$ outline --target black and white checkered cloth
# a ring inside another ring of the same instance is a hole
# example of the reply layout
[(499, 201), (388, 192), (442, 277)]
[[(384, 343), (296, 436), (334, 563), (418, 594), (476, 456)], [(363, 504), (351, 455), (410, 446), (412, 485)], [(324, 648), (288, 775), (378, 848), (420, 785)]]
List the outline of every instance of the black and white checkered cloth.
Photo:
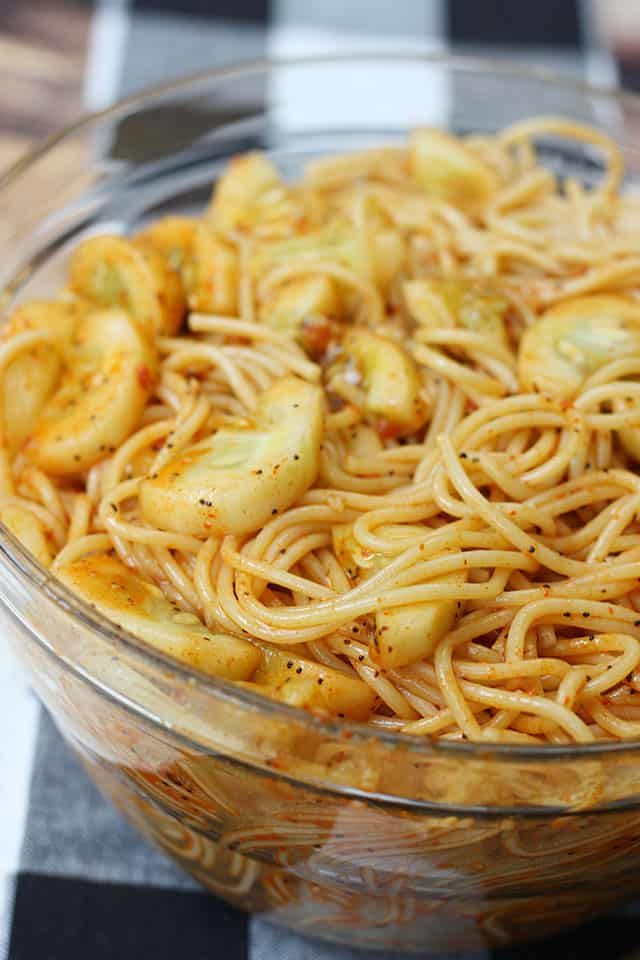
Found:
[[(174, 960), (179, 956), (194, 960), (345, 960), (363, 953), (316, 943), (272, 927), (259, 918), (249, 918), (211, 897), (134, 833), (90, 783), (31, 692), (0, 637), (0, 700), (3, 720), (0, 726), (0, 960), (107, 960)], [(89, 107), (98, 108), (140, 87), (206, 67), (266, 56), (357, 49), (449, 49), (541, 63), (584, 79), (612, 85), (618, 78), (614, 63), (599, 43), (590, 0), (536, 0), (532, 3), (463, 0), (270, 0), (101, 0), (94, 9), (84, 97)], [(503, 959), (597, 957), (601, 960), (640, 958), (639, 910), (632, 907), (546, 944), (506, 952)]]

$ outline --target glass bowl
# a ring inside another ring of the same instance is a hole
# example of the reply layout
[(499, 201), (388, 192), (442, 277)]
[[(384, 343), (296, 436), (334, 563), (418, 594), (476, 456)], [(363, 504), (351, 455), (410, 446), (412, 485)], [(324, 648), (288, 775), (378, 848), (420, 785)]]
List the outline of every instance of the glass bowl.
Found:
[[(4, 530), (0, 536), (0, 610), (5, 631), (46, 706), (92, 777), (130, 821), (210, 890), (234, 904), (302, 932), (339, 942), (404, 951), (453, 952), (522, 941), (575, 925), (640, 891), (640, 745), (632, 743), (538, 748), (423, 740), (344, 723), (329, 723), (220, 681), (206, 679), (154, 653), (71, 595)], [(105, 112), (84, 118), (20, 161), (0, 182), (0, 297), (3, 311), (19, 299), (49, 293), (59, 285), (68, 248), (92, 231), (136, 229), (150, 217), (202, 208), (216, 175), (231, 154), (257, 147), (268, 149), (285, 176), (294, 176), (310, 157), (398, 140), (415, 124), (434, 124), (457, 131), (491, 131), (533, 114), (559, 114), (598, 126), (613, 135), (624, 150), (630, 185), (640, 170), (640, 155), (632, 144), (640, 116), (640, 100), (503, 65), (434, 55), (365, 55), (260, 63), (201, 74), (130, 98)], [(583, 146), (550, 141), (540, 145), (544, 163), (589, 181), (600, 175), (599, 159)]]

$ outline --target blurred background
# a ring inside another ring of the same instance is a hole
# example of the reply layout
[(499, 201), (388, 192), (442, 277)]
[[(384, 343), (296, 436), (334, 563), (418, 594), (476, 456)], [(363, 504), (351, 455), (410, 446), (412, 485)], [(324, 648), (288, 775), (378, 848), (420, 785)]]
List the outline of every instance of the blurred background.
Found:
[(597, 83), (640, 88), (640, 5), (634, 0), (537, 0), (532, 4), (490, 0), (328, 0), (318, 4), (302, 0), (22, 0), (0, 0), (0, 62), (3, 68), (0, 89), (0, 169), (6, 167), (32, 143), (73, 119), (81, 109), (101, 109), (117, 98), (149, 84), (203, 68), (274, 54), (281, 55), (355, 48), (425, 47), (508, 58), (542, 65)]

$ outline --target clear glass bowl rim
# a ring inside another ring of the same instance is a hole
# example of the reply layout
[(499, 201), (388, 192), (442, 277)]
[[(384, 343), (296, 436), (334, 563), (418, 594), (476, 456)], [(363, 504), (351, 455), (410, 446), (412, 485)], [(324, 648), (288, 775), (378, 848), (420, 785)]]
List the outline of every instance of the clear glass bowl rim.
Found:
[[(396, 746), (417, 755), (460, 755), (501, 762), (586, 760), (595, 756), (640, 752), (640, 741), (600, 742), (582, 744), (533, 746), (430, 739), (382, 730), (363, 724), (323, 720), (301, 709), (289, 706), (237, 686), (231, 681), (206, 676), (150, 648), (80, 599), (37, 562), (0, 520), (0, 555), (11, 565), (33, 590), (44, 594), (123, 653), (127, 650), (135, 656), (170, 673), (176, 680), (198, 686), (203, 693), (253, 711), (289, 717), (315, 733), (335, 737), (347, 729), (351, 741), (376, 741), (387, 747)], [(258, 59), (188, 74), (176, 80), (148, 87), (117, 101), (105, 109), (81, 114), (77, 120), (44, 139), (20, 157), (0, 177), (0, 206), (5, 192), (19, 183), (20, 178), (62, 143), (73, 136), (175, 94), (188, 93), (202, 84), (228, 81), (267, 73), (278, 67), (330, 66), (367, 63), (424, 63), (455, 72), (516, 78), (546, 87), (561, 88), (601, 100), (608, 100), (640, 114), (640, 95), (623, 90), (576, 81), (547, 68), (519, 64), (506, 60), (432, 52), (378, 51), (373, 47), (369, 50), (303, 57)], [(104, 685), (50, 646), (20, 618), (23, 625), (42, 649), (104, 696), (151, 721), (162, 725), (162, 718), (152, 716)], [(0, 310), (5, 311), (1, 296), (12, 289), (0, 289)], [(329, 792), (354, 792), (348, 788), (337, 791), (330, 785)], [(291, 782), (297, 779), (289, 774), (283, 778)], [(413, 801), (412, 806), (421, 806), (420, 801)], [(270, 775), (278, 778), (276, 771), (271, 770)]]

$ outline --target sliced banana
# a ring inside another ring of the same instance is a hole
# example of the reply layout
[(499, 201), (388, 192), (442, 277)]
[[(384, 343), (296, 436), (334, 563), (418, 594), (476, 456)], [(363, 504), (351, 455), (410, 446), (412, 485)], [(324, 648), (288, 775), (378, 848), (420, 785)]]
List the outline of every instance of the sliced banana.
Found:
[(199, 224), (195, 227), (191, 246), (185, 258), (182, 268), (182, 277), (187, 297), (188, 305), (191, 310), (228, 315), (236, 315), (238, 307), (238, 287), (239, 277), (237, 252), (231, 246), (216, 236), (207, 224)]
[(25, 448), (26, 455), (45, 471), (58, 476), (72, 475), (87, 469), (123, 442), (137, 426), (154, 384), (156, 369), (156, 358), (149, 341), (132, 318), (121, 310), (93, 311), (78, 321), (66, 355), (66, 364), (58, 388), (42, 411)]
[(49, 568), (53, 558), (53, 552), (52, 545), (48, 539), (43, 525), (31, 511), (17, 504), (7, 503), (0, 506), (0, 519), (5, 525), (42, 566)]
[(207, 214), (207, 220), (215, 229), (224, 232), (235, 230), (246, 231), (254, 227), (266, 218), (276, 217), (287, 212), (287, 192), (275, 167), (262, 152), (256, 151), (235, 157), (215, 186)]
[(179, 273), (191, 251), (198, 222), (196, 220), (180, 216), (167, 216), (156, 221), (135, 236), (134, 240), (136, 243), (149, 244), (156, 249), (167, 261), (169, 265), (174, 271)]
[(121, 236), (104, 235), (90, 238), (79, 245), (72, 255), (69, 270), (70, 287), (77, 295), (101, 307), (116, 307), (128, 311), (151, 334), (172, 334), (178, 330), (184, 317), (186, 306), (180, 277), (161, 253), (150, 243), (134, 243)]
[(600, 295), (583, 297), (561, 303), (548, 309), (537, 322), (526, 330), (521, 341), (518, 360), (518, 372), (523, 388), (550, 394), (558, 398), (567, 399), (575, 395), (586, 378), (605, 364), (617, 358), (640, 352), (640, 304), (615, 296)]
[[(438, 644), (452, 628), (462, 607), (461, 603), (454, 599), (435, 599), (433, 600), (380, 610), (376, 614), (376, 635), (370, 651), (372, 659), (387, 670), (411, 664), (431, 655)], [(466, 574), (462, 570), (432, 578), (429, 583), (452, 583), (461, 587), (466, 581)]]
[(347, 333), (343, 340), (343, 353), (329, 369), (327, 385), (330, 390), (359, 407), (389, 427), (387, 433), (406, 434), (418, 430), (426, 421), (427, 409), (421, 394), (421, 384), (417, 368), (411, 356), (400, 344), (389, 338), (379, 336), (361, 328), (354, 328)]
[(375, 692), (358, 678), (319, 663), (305, 659), (296, 654), (262, 646), (262, 661), (254, 674), (252, 686), (259, 692), (292, 706), (326, 711), (333, 715), (356, 721), (365, 720), (369, 717), (376, 700)]
[(56, 574), (63, 583), (108, 618), (156, 649), (206, 674), (233, 680), (242, 680), (250, 678), (261, 661), (261, 651), (248, 641), (226, 634), (213, 634), (195, 616), (180, 611), (170, 603), (158, 587), (141, 579), (116, 558), (102, 554), (87, 557), (57, 568)]
[(323, 432), (323, 401), (320, 389), (294, 377), (288, 377), (276, 382), (261, 397), (253, 419), (238, 427), (221, 429), (207, 439), (188, 449), (166, 465), (156, 477), (147, 478), (140, 486), (139, 499), (142, 514), (147, 522), (164, 530), (178, 531), (204, 537), (229, 533), (240, 535), (260, 529), (270, 518), (294, 504), (314, 482), (319, 466), (320, 445)]
[(409, 162), (411, 173), (428, 196), (460, 208), (464, 212), (474, 216), (481, 213), (497, 189), (498, 181), (495, 172), (458, 139), (438, 130), (424, 128), (416, 130), (411, 136), (409, 143)]
[(275, 287), (261, 305), (259, 315), (262, 322), (289, 337), (298, 341), (313, 354), (320, 352), (319, 347), (326, 347), (331, 336), (331, 328), (332, 320), (339, 318), (342, 312), (342, 306), (336, 282), (331, 277), (320, 275), (310, 275)]
[(435, 278), (405, 282), (403, 292), (408, 311), (417, 323), (425, 327), (435, 327), (458, 326), (490, 338), (502, 347), (509, 348), (505, 317), (509, 303), (486, 281), (460, 277), (451, 279)]
[(59, 346), (49, 343), (36, 345), (18, 355), (7, 365), (2, 377), (2, 403), (4, 434), (10, 452), (14, 453), (24, 444), (34, 427), (42, 409), (55, 390), (63, 367), (63, 356), (82, 308), (79, 304), (68, 302), (32, 301), (16, 309), (2, 332), (2, 341), (7, 342), (14, 336), (31, 331), (47, 331), (54, 334)]

